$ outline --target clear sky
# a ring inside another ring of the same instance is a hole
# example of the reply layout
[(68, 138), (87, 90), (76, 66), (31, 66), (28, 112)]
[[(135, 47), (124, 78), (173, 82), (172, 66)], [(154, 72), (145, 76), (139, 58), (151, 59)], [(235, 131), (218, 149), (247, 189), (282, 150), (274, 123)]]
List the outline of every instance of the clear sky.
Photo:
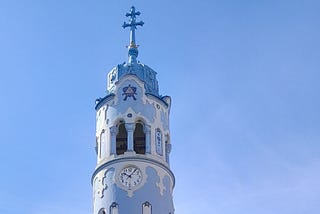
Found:
[(140, 46), (138, 59), (157, 71), (161, 95), (172, 95), (173, 102), (170, 121), (173, 149), (171, 156), (171, 167), (176, 176), (174, 195), (176, 214), (320, 214), (320, 208), (320, 27), (320, 2), (316, 0), (203, 0), (199, 1), (167, 0), (155, 1), (141, 0), (0, 0), (0, 9), (0, 209), (0, 214), (65, 214), (70, 213), (87, 214), (92, 212), (92, 197), (90, 179), (95, 166), (95, 99), (106, 95), (106, 73), (118, 64), (127, 60), (128, 31), (121, 28), (123, 21), (127, 21), (124, 15), (133, 4), (143, 14), (138, 18), (146, 24), (137, 30), (137, 42)]

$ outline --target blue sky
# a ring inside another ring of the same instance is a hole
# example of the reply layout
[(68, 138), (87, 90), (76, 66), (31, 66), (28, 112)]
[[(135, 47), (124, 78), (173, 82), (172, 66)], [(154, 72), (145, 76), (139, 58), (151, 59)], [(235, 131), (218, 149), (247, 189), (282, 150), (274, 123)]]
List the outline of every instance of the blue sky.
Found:
[(1, 0), (0, 5), (0, 147), (0, 214), (38, 214), (92, 213), (92, 204), (90, 179), (95, 165), (95, 121), (94, 100), (105, 95), (107, 71), (128, 59), (125, 47), (128, 43), (129, 33), (121, 28), (125, 14), (133, 4), (143, 13), (138, 17), (146, 23), (137, 32), (137, 42), (140, 46), (138, 59), (157, 71), (161, 94), (172, 96), (171, 127), (173, 150), (171, 154), (171, 166), (176, 176), (174, 195), (176, 214), (212, 213), (219, 214), (318, 214), (320, 210), (320, 94), (320, 51), (320, 1), (305, 0), (259, 1), (248, 0), (204, 1), (88, 0), (29, 0)]

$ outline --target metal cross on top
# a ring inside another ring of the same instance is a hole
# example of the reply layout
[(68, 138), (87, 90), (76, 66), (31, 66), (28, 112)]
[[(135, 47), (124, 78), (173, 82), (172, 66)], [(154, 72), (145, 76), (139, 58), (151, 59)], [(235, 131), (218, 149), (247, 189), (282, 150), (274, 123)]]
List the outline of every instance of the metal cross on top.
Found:
[(141, 13), (138, 11), (136, 11), (134, 6), (132, 6), (130, 10), (130, 13), (126, 13), (126, 16), (129, 17), (130, 17), (129, 23), (124, 22), (124, 24), (122, 26), (123, 28), (130, 27), (130, 46), (132, 46), (136, 47), (135, 38), (135, 29), (137, 29), (136, 26), (143, 26), (144, 22), (142, 21), (136, 22), (136, 16), (139, 16)]

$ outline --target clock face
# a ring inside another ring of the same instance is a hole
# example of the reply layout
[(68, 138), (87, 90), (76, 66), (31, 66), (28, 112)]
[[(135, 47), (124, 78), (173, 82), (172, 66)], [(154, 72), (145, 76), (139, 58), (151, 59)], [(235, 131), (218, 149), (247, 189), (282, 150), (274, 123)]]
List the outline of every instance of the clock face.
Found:
[(129, 188), (129, 189), (136, 186), (141, 183), (142, 179), (142, 174), (140, 169), (134, 166), (130, 166), (123, 168), (120, 172), (119, 176), (119, 180), (121, 184)]

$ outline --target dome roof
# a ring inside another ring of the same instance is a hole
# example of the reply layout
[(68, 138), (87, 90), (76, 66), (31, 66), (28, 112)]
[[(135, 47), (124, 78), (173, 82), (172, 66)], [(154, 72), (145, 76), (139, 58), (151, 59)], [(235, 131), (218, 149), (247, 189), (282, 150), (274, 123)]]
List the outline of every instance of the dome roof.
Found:
[(125, 63), (117, 65), (116, 67), (109, 72), (108, 77), (108, 92), (110, 93), (114, 93), (115, 87), (114, 87), (116, 82), (122, 78), (127, 75), (134, 75), (138, 78), (145, 83), (144, 85), (146, 92), (147, 93), (152, 94), (159, 97), (159, 93), (158, 82), (156, 78), (156, 72), (152, 69), (146, 65), (139, 62), (135, 62), (133, 63)]

